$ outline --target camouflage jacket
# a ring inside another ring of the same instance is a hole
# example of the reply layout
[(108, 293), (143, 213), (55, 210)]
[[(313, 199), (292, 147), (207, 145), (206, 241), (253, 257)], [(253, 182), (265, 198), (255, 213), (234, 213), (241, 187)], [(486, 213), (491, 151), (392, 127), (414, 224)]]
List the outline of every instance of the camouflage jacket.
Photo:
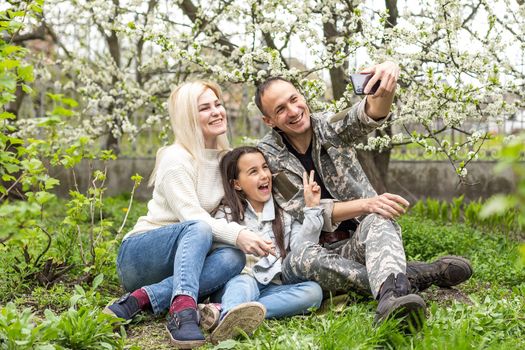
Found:
[[(327, 189), (334, 199), (321, 199), (321, 205), (324, 210), (324, 231), (334, 231), (340, 223), (331, 220), (334, 202), (351, 200), (372, 197), (376, 195), (357, 158), (353, 145), (360, 139), (381, 125), (390, 115), (380, 121), (376, 121), (368, 117), (364, 111), (366, 99), (336, 114), (329, 112), (311, 114), (311, 125), (313, 129), (312, 154), (314, 164)], [(282, 131), (273, 128), (259, 143), (258, 147), (265, 154), (273, 175), (274, 196), (278, 204), (287, 212), (302, 222), (304, 203), (302, 179), (304, 168), (300, 162), (287, 148), (283, 141)]]

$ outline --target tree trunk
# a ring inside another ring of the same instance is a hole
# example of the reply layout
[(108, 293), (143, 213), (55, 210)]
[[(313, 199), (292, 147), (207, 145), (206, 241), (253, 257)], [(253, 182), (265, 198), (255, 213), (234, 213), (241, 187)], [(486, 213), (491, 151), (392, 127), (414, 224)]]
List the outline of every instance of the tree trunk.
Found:
[(106, 140), (105, 150), (111, 150), (113, 153), (114, 154), (118, 156), (120, 154), (120, 150), (119, 139), (115, 137), (114, 136), (112, 132), (110, 131)]
[[(121, 68), (121, 50), (120, 46), (119, 39), (115, 30), (111, 30), (110, 36), (105, 35), (106, 40), (111, 56), (117, 67)], [(105, 149), (112, 150), (115, 155), (119, 155), (120, 153), (119, 139), (114, 136), (110, 129), (107, 137)], [(115, 19), (118, 14), (119, 0), (113, 0), (115, 7)], [(118, 79), (115, 77), (113, 77), (113, 84), (115, 85)], [(117, 121), (115, 121), (119, 127), (120, 129), (120, 123)], [(114, 107), (115, 106), (111, 106), (109, 114)], [(101, 32), (104, 34), (104, 31)]]
[[(383, 193), (387, 191), (388, 175), (388, 171), (391, 154), (391, 149), (389, 148), (381, 152), (375, 151), (358, 151), (358, 158), (372, 185), (378, 194)], [(385, 0), (385, 5), (389, 12), (388, 19), (385, 23), (385, 28), (393, 28), (397, 23), (398, 14), (397, 5), (397, 0)], [(387, 135), (392, 136), (392, 128), (389, 124), (383, 131), (384, 132), (375, 131), (375, 136), (380, 136)]]
[[(106, 37), (107, 42), (111, 56), (113, 59), (117, 67), (121, 67), (121, 56), (120, 49), (119, 40), (115, 31), (111, 31), (111, 36)], [(107, 137), (105, 149), (112, 150), (115, 155), (119, 155), (120, 152), (119, 139), (114, 136), (110, 129)], [(113, 79), (113, 84), (117, 84), (117, 79), (115, 76)], [(120, 124), (118, 121), (114, 121), (117, 123), (117, 127), (120, 128)], [(114, 106), (111, 106), (109, 112), (111, 113)]]
[[(330, 68), (329, 72), (331, 81), (332, 89), (334, 99), (338, 99), (342, 97), (346, 89), (345, 74), (345, 69), (347, 66), (346, 62), (344, 66), (334, 67)], [(333, 42), (340, 34), (333, 23), (327, 22), (323, 24), (323, 29), (325, 41), (327, 43)]]
[[(378, 194), (388, 191), (386, 187), (390, 154), (390, 149), (380, 153), (376, 151), (357, 151), (358, 159), (372, 185)], [(344, 67), (330, 68), (330, 75), (332, 86), (333, 95), (334, 99), (338, 99), (342, 97), (346, 88), (345, 75), (345, 71)], [(397, 5), (397, 0), (385, 0), (386, 7), (389, 11), (389, 15), (388, 20), (385, 24), (385, 28), (390, 28), (396, 25), (398, 16)], [(323, 31), (326, 42), (330, 42), (334, 38), (339, 35), (335, 25), (329, 22), (323, 24)], [(386, 134), (393, 134), (390, 126), (385, 129)], [(380, 134), (376, 130), (376, 135)], [(366, 143), (367, 140), (362, 141)]]
[(23, 91), (21, 86), (22, 85), (18, 84), (15, 91), (15, 100), (14, 100), (7, 104), (6, 109), (7, 112), (14, 114), (16, 119), (18, 119), (19, 115), (18, 115), (19, 110), (26, 95)]
[(385, 0), (385, 5), (389, 13), (388, 20), (385, 24), (385, 28), (392, 28), (396, 25), (397, 25), (398, 12), (397, 7), (397, 0)]
[[(377, 167), (378, 172), (379, 170), (379, 175), (382, 181), (385, 185), (385, 191), (387, 190), (386, 185), (388, 182), (388, 173), (389, 163), (391, 155), (391, 148), (386, 149), (381, 152), (374, 151), (373, 154), (374, 162)], [(384, 134), (392, 136), (392, 128), (389, 124), (384, 130)], [(379, 136), (380, 133), (376, 131), (376, 136)]]
[[(377, 173), (381, 183), (376, 185), (379, 187), (374, 187), (378, 193), (383, 193), (387, 191), (388, 175), (389, 162), (391, 157), (391, 148), (386, 149), (381, 152), (373, 151), (372, 155), (374, 163), (377, 169)], [(385, 28), (393, 28), (397, 23), (398, 14), (397, 5), (397, 0), (385, 0), (385, 5), (388, 11), (388, 19), (385, 23)], [(389, 125), (384, 129), (383, 133), (391, 137), (393, 133), (391, 125)], [(375, 131), (376, 136), (381, 136), (381, 132)]]

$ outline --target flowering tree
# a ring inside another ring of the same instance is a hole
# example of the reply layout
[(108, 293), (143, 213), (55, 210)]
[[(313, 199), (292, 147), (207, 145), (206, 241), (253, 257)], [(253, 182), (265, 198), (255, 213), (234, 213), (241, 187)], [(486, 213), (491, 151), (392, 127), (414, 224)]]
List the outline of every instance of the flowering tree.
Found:
[[(524, 67), (518, 56), (524, 49), (525, 4), (521, 1), (447, 0), (423, 1), (411, 8), (394, 0), (381, 2), (294, 0), (203, 1), (181, 0), (176, 2), (121, 0), (50, 0), (45, 3), (42, 19), (60, 49), (53, 63), (66, 72), (59, 80), (53, 75), (55, 89), (60, 92), (78, 93), (81, 97), (83, 122), (75, 128), (95, 138), (107, 134), (107, 147), (119, 150), (117, 142), (124, 134), (135, 135), (157, 123), (167, 126), (165, 101), (171, 87), (187, 78), (200, 77), (214, 79), (227, 86), (239, 84), (250, 87), (270, 75), (282, 75), (299, 83), (313, 110), (326, 109), (339, 110), (352, 103), (354, 97), (345, 78), (348, 74), (370, 64), (388, 59), (398, 62), (402, 70), (395, 106), (395, 118), (386, 123), (374, 136), (360, 144), (363, 150), (377, 152), (364, 154), (361, 160), (379, 191), (388, 165), (389, 150), (396, 145), (416, 143), (430, 153), (443, 153), (462, 177), (466, 176), (466, 166), (476, 155), (488, 135), (486, 127), (471, 131), (473, 121), (501, 121), (524, 107)], [(445, 132), (451, 129), (467, 134), (466, 142), (452, 142)], [(309, 58), (305, 65), (297, 66), (297, 51), (307, 51)], [(258, 115), (252, 105), (249, 114)]]

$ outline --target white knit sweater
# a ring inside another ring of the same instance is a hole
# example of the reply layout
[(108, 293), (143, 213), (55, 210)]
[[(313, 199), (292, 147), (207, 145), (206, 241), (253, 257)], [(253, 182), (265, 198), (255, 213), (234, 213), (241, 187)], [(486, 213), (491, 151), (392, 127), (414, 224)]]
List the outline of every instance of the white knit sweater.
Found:
[(215, 219), (208, 214), (218, 206), (224, 194), (219, 167), (219, 151), (207, 149), (203, 160), (197, 164), (196, 160), (181, 146), (176, 144), (166, 148), (162, 154), (155, 178), (155, 184), (152, 199), (148, 202), (148, 214), (139, 218), (132, 231), (126, 234), (124, 240), (132, 235), (155, 229), (164, 226), (187, 220), (202, 220), (211, 226), (215, 242), (235, 245), (239, 232), (245, 227), (233, 222), (229, 223), (224, 219)]

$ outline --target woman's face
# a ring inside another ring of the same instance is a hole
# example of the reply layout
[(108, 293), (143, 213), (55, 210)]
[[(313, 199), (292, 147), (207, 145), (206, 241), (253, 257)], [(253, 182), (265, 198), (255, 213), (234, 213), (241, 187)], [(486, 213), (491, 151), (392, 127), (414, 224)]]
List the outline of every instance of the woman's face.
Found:
[(227, 130), (227, 126), (226, 111), (221, 102), (213, 91), (208, 88), (200, 95), (198, 99), (199, 123), (204, 137), (206, 148), (215, 148), (216, 146), (217, 136), (224, 134)]

